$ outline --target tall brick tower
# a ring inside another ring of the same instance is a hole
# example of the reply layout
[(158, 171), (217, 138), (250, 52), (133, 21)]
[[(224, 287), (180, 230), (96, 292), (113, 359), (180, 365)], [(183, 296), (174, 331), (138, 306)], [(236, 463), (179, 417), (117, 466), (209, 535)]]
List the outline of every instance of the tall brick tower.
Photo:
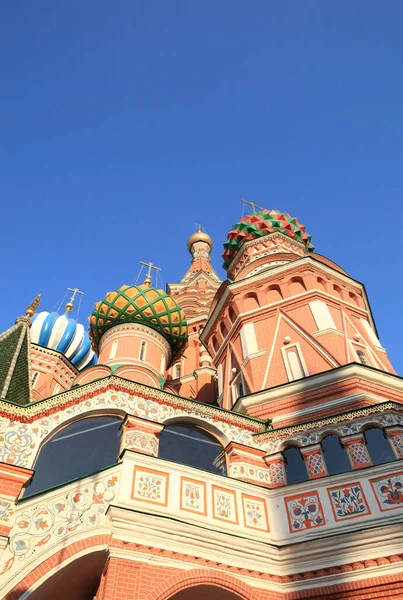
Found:
[(316, 253), (304, 226), (287, 213), (256, 208), (232, 227), (224, 244), (224, 265), (228, 278), (222, 283), (210, 264), (212, 239), (200, 230), (188, 239), (192, 264), (179, 283), (169, 284), (166, 292), (153, 287), (150, 277), (141, 286), (120, 286), (97, 303), (91, 316), (89, 334), (68, 314), (42, 312), (35, 316), (37, 301), (0, 339), (0, 597), (9, 600), (212, 600), (329, 600), (403, 598), (403, 381), (394, 371), (379, 340), (364, 287), (330, 259)]

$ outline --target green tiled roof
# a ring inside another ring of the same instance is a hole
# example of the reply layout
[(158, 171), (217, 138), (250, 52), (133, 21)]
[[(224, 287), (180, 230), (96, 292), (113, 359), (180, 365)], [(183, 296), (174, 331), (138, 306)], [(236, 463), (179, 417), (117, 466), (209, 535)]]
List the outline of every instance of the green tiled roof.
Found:
[(29, 325), (23, 321), (20, 321), (0, 336), (0, 399), (22, 405), (28, 404), (31, 400), (30, 395), (29, 339)]

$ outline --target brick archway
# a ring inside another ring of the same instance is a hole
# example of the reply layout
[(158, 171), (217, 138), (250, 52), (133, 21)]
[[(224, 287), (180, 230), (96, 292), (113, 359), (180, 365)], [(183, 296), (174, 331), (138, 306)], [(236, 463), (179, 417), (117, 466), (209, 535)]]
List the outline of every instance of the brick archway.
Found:
[(41, 563), (19, 582), (5, 595), (4, 600), (18, 600), (29, 590), (34, 586), (40, 585), (52, 576), (54, 568), (62, 568), (76, 555), (82, 555), (94, 552), (94, 549), (107, 550), (109, 546), (110, 535), (94, 535), (89, 537), (79, 540), (56, 552)]
[(248, 585), (232, 576), (226, 573), (222, 573), (205, 569), (192, 569), (192, 570), (176, 574), (160, 584), (147, 596), (146, 600), (168, 600), (176, 593), (187, 588), (199, 585), (210, 585), (220, 587), (226, 590), (233, 592), (245, 600), (260, 600), (260, 595)]

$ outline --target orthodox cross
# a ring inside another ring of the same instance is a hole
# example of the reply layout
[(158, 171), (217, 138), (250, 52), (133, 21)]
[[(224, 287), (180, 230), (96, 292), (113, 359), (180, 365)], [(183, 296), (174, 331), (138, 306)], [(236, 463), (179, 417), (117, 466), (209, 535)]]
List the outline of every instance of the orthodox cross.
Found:
[(147, 287), (150, 287), (152, 282), (152, 269), (155, 269), (157, 272), (162, 270), (163, 269), (157, 267), (151, 262), (147, 263), (142, 261), (139, 261), (140, 264), (144, 266), (148, 267), (148, 269), (144, 283)]
[(197, 232), (203, 232), (205, 229), (206, 228), (199, 223), (195, 223), (196, 229), (197, 227)]
[(252, 202), (248, 201), (244, 199), (241, 199), (241, 200), (243, 203), (252, 207), (252, 210), (253, 212), (257, 212), (257, 210), (262, 211), (265, 209), (261, 207)]
[(77, 288), (67, 288), (67, 290), (73, 292), (73, 293), (69, 301), (66, 305), (65, 309), (67, 313), (71, 311), (74, 307), (74, 304), (75, 298), (77, 294), (84, 295), (84, 292), (81, 291)]

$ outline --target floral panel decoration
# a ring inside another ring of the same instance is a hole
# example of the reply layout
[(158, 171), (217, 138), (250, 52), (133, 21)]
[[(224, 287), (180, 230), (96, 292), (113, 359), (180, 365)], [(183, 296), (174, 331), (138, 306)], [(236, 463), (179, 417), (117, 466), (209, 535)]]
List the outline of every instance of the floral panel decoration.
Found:
[(370, 480), (371, 485), (381, 511), (391, 510), (397, 508), (403, 507), (403, 473), (399, 473), (391, 475), (376, 478)]
[(200, 514), (205, 515), (207, 514), (206, 505), (206, 485), (204, 482), (191, 479), (185, 477), (181, 477), (181, 489), (180, 508), (183, 510)]
[(245, 527), (258, 530), (269, 531), (267, 508), (264, 499), (242, 494), (242, 501)]
[(326, 525), (318, 493), (316, 491), (308, 494), (299, 495), (284, 498), (289, 525), (290, 532), (293, 533)]
[(11, 532), (9, 544), (1, 557), (0, 570), (0, 576), (9, 571), (18, 569), (21, 562), (26, 561), (38, 553), (38, 549), (44, 546), (50, 547), (68, 537), (72, 532), (95, 527), (104, 523), (106, 519), (106, 512), (109, 505), (115, 498), (118, 480), (116, 475), (112, 474), (108, 477), (95, 481), (81, 482), (76, 489), (54, 496), (50, 501), (44, 502), (40, 497), (37, 502), (33, 499), (21, 504), (21, 508), (15, 512), (15, 522)]
[(238, 518), (237, 513), (235, 492), (216, 486), (212, 486), (213, 498), (213, 518), (230, 523), (238, 524)]
[(343, 521), (348, 519), (372, 514), (369, 508), (360, 483), (354, 483), (348, 485), (333, 487), (327, 489), (334, 516), (336, 521)]
[(135, 466), (134, 470), (132, 490), (132, 499), (148, 502), (153, 502), (160, 505), (167, 506), (169, 478), (169, 474), (164, 472), (157, 471), (150, 469)]

